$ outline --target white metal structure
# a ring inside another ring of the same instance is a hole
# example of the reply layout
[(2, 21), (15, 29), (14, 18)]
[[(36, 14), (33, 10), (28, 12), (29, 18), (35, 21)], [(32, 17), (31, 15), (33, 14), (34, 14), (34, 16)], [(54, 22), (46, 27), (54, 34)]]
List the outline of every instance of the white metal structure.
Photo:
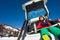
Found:
[[(28, 20), (27, 15), (28, 17), (27, 12), (26, 10), (28, 9), (24, 8), (28, 5), (32, 4), (34, 2), (43, 1), (41, 0), (33, 0), (31, 1), (30, 1), (26, 3), (23, 5), (22, 6), (25, 12), (25, 19)], [(44, 5), (46, 9), (47, 13), (48, 11), (48, 17), (49, 15), (49, 11), (46, 5), (47, 1), (48, 0), (42, 0), (44, 1)], [(37, 16), (37, 18), (38, 18), (38, 17)], [(34, 18), (34, 20), (35, 20), (35, 19)]]
[[(22, 38), (24, 35), (23, 34), (25, 30), (23, 30), (22, 34), (21, 34), (20, 39), (17, 40), (22, 40), (23, 39), (23, 40), (41, 40), (41, 36), (40, 33), (37, 33), (37, 28), (36, 28), (36, 24), (34, 23), (34, 31), (36, 34), (31, 34), (30, 36), (27, 32), (26, 35), (24, 39)], [(27, 12), (26, 6), (30, 5), (30, 4), (37, 3), (37, 2), (44, 1), (44, 7), (46, 10), (47, 13), (46, 14), (47, 14), (47, 16), (45, 16), (45, 18), (48, 18), (49, 15), (49, 10), (48, 9), (47, 6), (46, 6), (47, 0), (32, 0), (26, 3), (22, 6), (25, 12), (25, 19), (28, 20), (28, 17), (27, 17), (28, 15), (27, 15), (28, 12)], [(39, 20), (39, 17), (36, 17), (36, 18), (31, 19), (28, 21), (28, 24), (30, 24)], [(50, 33), (50, 35), (52, 40), (55, 40), (55, 38), (54, 35)], [(54, 26), (58, 24), (53, 25)], [(32, 5), (33, 6), (33, 5)], [(23, 36), (22, 35), (23, 35)]]
[[(40, 1), (44, 1), (44, 6), (47, 12), (47, 17), (46, 18), (48, 18), (49, 15), (49, 11), (46, 5), (47, 2), (47, 0), (33, 0), (26, 3), (22, 6), (25, 12), (25, 19), (28, 20), (28, 18), (27, 17), (28, 15), (27, 15), (27, 9), (26, 9), (26, 6), (30, 5), (30, 4), (33, 4), (34, 1), (35, 3)], [(30, 25), (32, 23), (35, 22), (39, 20), (39, 17), (37, 17), (29, 20)], [(34, 24), (34, 28), (36, 28)], [(35, 29), (36, 30), (36, 29)], [(36, 32), (36, 31), (35, 32)]]
[[(29, 4), (33, 4), (34, 1), (35, 3), (40, 1), (44, 1), (44, 6), (47, 12), (47, 16), (46, 19), (49, 15), (49, 12), (47, 6), (46, 7), (47, 0), (32, 0), (28, 2), (23, 5), (23, 8), (25, 12), (25, 19), (28, 20), (27, 15), (28, 17), (27, 12), (26, 6), (31, 5)], [(35, 23), (34, 24), (34, 30), (36, 34), (31, 34), (30, 36), (27, 32), (25, 39), (23, 40), (41, 40), (41, 36), (39, 32), (38, 34), (37, 31)], [(39, 17), (35, 17), (37, 18), (30, 19), (28, 22), (28, 24), (30, 24), (39, 20)], [(52, 36), (54, 35), (50, 33), (52, 40), (55, 40), (54, 36)], [(24, 31), (24, 29), (22, 33), (21, 35), (23, 35)], [(19, 39), (17, 40), (22, 40), (22, 37)]]
[[(31, 1), (30, 1), (26, 3), (22, 6), (25, 12), (25, 19), (28, 20), (27, 15), (28, 17), (27, 12), (26, 6), (31, 5), (29, 4), (33, 4), (34, 1), (35, 3), (40, 1), (44, 1), (44, 6), (47, 12), (47, 16), (46, 19), (49, 15), (49, 11), (46, 5), (47, 1), (48, 0), (33, 0)], [(30, 24), (39, 20), (39, 17), (35, 17), (37, 18), (30, 19), (29, 22)], [(34, 24), (34, 28), (36, 28), (36, 26)], [(36, 30), (38, 29), (34, 29)], [(35, 31), (35, 32), (36, 32), (37, 31)]]

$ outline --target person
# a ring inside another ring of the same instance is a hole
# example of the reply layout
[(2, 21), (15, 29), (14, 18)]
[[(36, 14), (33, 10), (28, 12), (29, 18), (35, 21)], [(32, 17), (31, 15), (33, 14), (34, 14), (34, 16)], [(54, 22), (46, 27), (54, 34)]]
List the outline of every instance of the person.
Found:
[(60, 23), (60, 19), (55, 19), (56, 24), (57, 23)]
[(37, 24), (37, 29), (39, 29), (47, 27), (52, 25), (48, 20), (44, 18), (45, 17), (41, 15), (39, 18), (39, 22)]

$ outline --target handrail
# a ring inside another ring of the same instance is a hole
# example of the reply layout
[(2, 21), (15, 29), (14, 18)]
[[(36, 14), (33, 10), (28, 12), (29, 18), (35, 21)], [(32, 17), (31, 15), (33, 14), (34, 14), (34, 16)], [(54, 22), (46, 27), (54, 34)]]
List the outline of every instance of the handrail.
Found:
[[(27, 29), (27, 20), (25, 20), (22, 28), (21, 29), (21, 33), (20, 31), (19, 36), (17, 40), (25, 40), (24, 39), (26, 35)], [(22, 39), (21, 38), (22, 36)]]

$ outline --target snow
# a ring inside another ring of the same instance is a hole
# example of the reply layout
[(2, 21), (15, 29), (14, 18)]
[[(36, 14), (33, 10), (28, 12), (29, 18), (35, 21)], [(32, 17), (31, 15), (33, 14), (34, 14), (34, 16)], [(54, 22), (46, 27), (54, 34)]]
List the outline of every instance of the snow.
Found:
[(38, 34), (27, 35), (25, 39), (26, 40), (39, 40), (41, 36), (39, 32)]
[(0, 40), (17, 40), (18, 37), (0, 37)]

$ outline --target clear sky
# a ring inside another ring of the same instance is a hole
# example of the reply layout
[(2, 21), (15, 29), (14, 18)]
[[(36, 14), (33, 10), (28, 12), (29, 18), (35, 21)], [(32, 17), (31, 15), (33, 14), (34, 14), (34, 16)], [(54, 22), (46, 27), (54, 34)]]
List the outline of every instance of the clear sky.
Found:
[[(26, 2), (30, 0), (0, 0), (0, 24), (5, 24), (10, 25), (17, 28), (22, 27), (23, 23), (25, 19), (24, 16), (24, 10), (22, 8), (22, 4), (24, 4)], [(50, 14), (49, 18), (55, 20), (53, 19), (60, 18), (60, 0), (48, 0), (47, 6), (50, 12)]]

